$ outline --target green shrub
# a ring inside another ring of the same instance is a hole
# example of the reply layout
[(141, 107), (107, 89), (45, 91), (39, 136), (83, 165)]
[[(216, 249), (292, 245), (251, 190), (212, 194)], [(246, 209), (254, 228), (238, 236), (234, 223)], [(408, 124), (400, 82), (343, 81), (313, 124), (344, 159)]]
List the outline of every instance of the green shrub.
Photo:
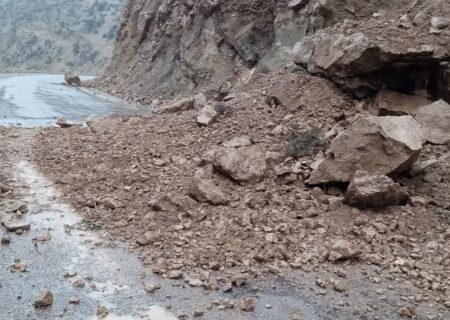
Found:
[(317, 128), (300, 129), (298, 126), (294, 125), (291, 129), (287, 139), (286, 149), (286, 153), (288, 157), (292, 157), (296, 159), (304, 156), (308, 156), (313, 154), (328, 147), (328, 141), (322, 138), (320, 130)]

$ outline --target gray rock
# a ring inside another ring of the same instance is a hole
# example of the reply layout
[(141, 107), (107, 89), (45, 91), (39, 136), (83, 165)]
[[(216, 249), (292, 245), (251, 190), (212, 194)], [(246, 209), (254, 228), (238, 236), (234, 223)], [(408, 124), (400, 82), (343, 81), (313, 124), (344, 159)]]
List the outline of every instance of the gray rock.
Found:
[(399, 205), (406, 202), (409, 197), (408, 193), (398, 184), (388, 177), (383, 175), (369, 175), (365, 172), (359, 170), (355, 175), (346, 192), (345, 199), (348, 204), (361, 208), (368, 208), (372, 207), (377, 208), (395, 205)]
[(306, 4), (310, 1), (308, 0), (293, 0), (289, 2), (288, 7), (291, 9), (298, 10), (306, 6)]
[(447, 28), (450, 24), (450, 19), (446, 18), (438, 17), (432, 17), (431, 22), (432, 29), (433, 28), (439, 30)]
[(424, 129), (427, 141), (428, 141), (434, 144), (446, 144), (450, 142), (450, 105), (442, 100), (421, 107), (417, 109), (415, 113), (415, 117), (418, 123), (422, 125)]
[(336, 262), (342, 260), (346, 260), (358, 258), (361, 254), (362, 252), (352, 244), (348, 241), (343, 239), (338, 239), (333, 245), (329, 253), (328, 259), (333, 262)]
[(214, 161), (214, 166), (219, 172), (238, 182), (258, 183), (265, 177), (267, 170), (267, 165), (265, 157), (265, 151), (260, 145), (253, 145), (255, 146), (243, 147), (238, 149), (234, 148), (224, 148), (216, 153)]
[(185, 98), (173, 101), (160, 107), (155, 111), (158, 113), (174, 113), (186, 111), (192, 109), (194, 105), (194, 102), (195, 98), (193, 97), (188, 97), (186, 98)]
[(14, 232), (18, 230), (30, 230), (30, 223), (28, 223), (20, 221), (3, 221), (3, 224), (6, 229), (10, 232)]
[(219, 114), (216, 110), (216, 109), (209, 105), (203, 107), (198, 114), (196, 122), (201, 126), (207, 126), (209, 125), (216, 120), (219, 115)]
[(228, 203), (229, 201), (228, 197), (224, 194), (220, 188), (215, 185), (210, 181), (196, 178), (192, 180), (191, 185), (189, 189), (189, 195), (195, 199), (199, 202), (204, 203), (209, 203), (215, 205), (223, 205)]
[(236, 137), (223, 143), (223, 145), (225, 148), (236, 147), (234, 148), (240, 147), (249, 146), (253, 144), (248, 136), (238, 136), (240, 137)]

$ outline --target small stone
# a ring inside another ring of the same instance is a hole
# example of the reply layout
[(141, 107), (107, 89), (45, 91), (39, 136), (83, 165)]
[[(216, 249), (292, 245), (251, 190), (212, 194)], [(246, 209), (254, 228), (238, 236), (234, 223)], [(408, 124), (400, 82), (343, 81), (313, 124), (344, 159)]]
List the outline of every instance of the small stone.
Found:
[(233, 289), (232, 283), (226, 283), (223, 288), (223, 292), (228, 292), (232, 291), (232, 287)]
[(193, 278), (189, 278), (187, 281), (188, 284), (193, 287), (202, 287), (204, 284), (201, 280)]
[(255, 302), (253, 298), (251, 297), (246, 297), (241, 300), (239, 304), (240, 309), (246, 312), (253, 312), (255, 309)]
[(293, 0), (289, 2), (288, 7), (289, 8), (293, 10), (298, 10), (304, 7), (309, 1), (310, 0)]
[(78, 304), (80, 303), (80, 299), (75, 297), (70, 297), (68, 301), (70, 304)]
[(412, 206), (415, 207), (426, 207), (427, 205), (427, 200), (425, 198), (418, 196), (412, 196), (409, 201)]
[(265, 239), (266, 237), (266, 242), (273, 243), (277, 243), (278, 241), (277, 235), (274, 233), (268, 233), (267, 235), (266, 233)]
[(77, 277), (73, 282), (73, 286), (77, 288), (84, 288), (85, 286), (85, 280), (81, 277)]
[(20, 260), (18, 260), (18, 261), (12, 264), (11, 267), (11, 271), (14, 272), (25, 272), (27, 271), (27, 267), (26, 264), (20, 262)]
[(347, 274), (345, 270), (343, 269), (337, 269), (335, 273), (340, 277), (345, 278), (347, 277)]
[(103, 204), (106, 210), (107, 209), (114, 210), (121, 206), (120, 205), (116, 200), (109, 198), (108, 198), (104, 200)]
[(431, 22), (432, 28), (436, 29), (438, 30), (447, 28), (450, 24), (450, 19), (443, 18), (439, 17), (432, 17)]
[(101, 305), (97, 307), (97, 311), (96, 314), (99, 319), (105, 318), (109, 314), (109, 310), (104, 306), (101, 306)]
[(272, 305), (268, 304), (266, 304), (265, 307), (267, 309), (271, 309), (272, 307)]
[(223, 143), (223, 146), (227, 148), (234, 147), (241, 147), (248, 146), (252, 145), (251, 139), (247, 136), (238, 136), (240, 137), (236, 137)]
[(337, 281), (334, 286), (334, 290), (338, 292), (343, 292), (347, 291), (347, 285), (342, 281)]
[(340, 260), (344, 260), (353, 259), (358, 257), (361, 255), (361, 251), (358, 249), (353, 247), (353, 245), (347, 241), (342, 239), (338, 239), (335, 243), (331, 249), (330, 253), (329, 254), (329, 260), (336, 262)]
[(194, 310), (194, 317), (199, 317), (203, 316), (206, 312), (205, 310), (201, 309), (198, 309)]
[(6, 236), (2, 236), (0, 242), (1, 240), (1, 244), (3, 245), (6, 245), (11, 243), (11, 236), (9, 235), (4, 235)]
[(43, 230), (45, 231), (41, 231), (36, 237), (36, 240), (39, 241), (43, 242), (48, 241), (51, 239), (51, 235), (49, 231), (47, 230)]
[(173, 270), (169, 272), (168, 277), (171, 279), (179, 279), (183, 277), (183, 272), (179, 270)]
[(189, 195), (196, 200), (201, 203), (209, 203), (213, 205), (226, 205), (229, 201), (228, 197), (224, 194), (220, 188), (210, 181), (196, 178), (192, 180), (191, 185), (189, 189)]
[(216, 111), (216, 109), (209, 105), (205, 105), (199, 112), (197, 118), (197, 124), (201, 126), (207, 126), (214, 122), (220, 114)]
[(144, 288), (146, 292), (150, 293), (154, 293), (157, 290), (161, 288), (161, 285), (158, 283), (152, 283), (148, 282), (144, 284)]
[(65, 273), (64, 276), (65, 278), (69, 278), (73, 277), (77, 275), (77, 272), (71, 271), (69, 271)]
[(411, 311), (409, 307), (403, 307), (397, 312), (402, 316), (412, 318), (413, 314)]
[(34, 302), (34, 306), (37, 308), (47, 307), (52, 305), (54, 300), (52, 292), (51, 292), (47, 290), (47, 291), (42, 292), (35, 300)]
[(236, 287), (242, 287), (247, 281), (248, 276), (244, 274), (240, 274), (233, 277), (232, 282)]
[(3, 224), (8, 231), (10, 232), (14, 232), (20, 230), (30, 230), (30, 224), (28, 223), (17, 221), (3, 221)]

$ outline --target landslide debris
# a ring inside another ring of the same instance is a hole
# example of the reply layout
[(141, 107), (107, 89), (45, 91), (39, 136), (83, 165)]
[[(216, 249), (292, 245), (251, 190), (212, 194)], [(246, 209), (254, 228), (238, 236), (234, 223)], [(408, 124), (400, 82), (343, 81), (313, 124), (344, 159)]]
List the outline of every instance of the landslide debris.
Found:
[[(44, 129), (35, 146), (35, 158), (41, 169), (51, 178), (65, 183), (58, 186), (93, 228), (102, 228), (111, 239), (127, 241), (131, 248), (139, 252), (145, 266), (161, 276), (184, 281), (189, 285), (227, 292), (245, 283), (245, 279), (286, 272), (291, 269), (333, 271), (344, 263), (349, 267), (378, 266), (395, 277), (413, 286), (425, 296), (437, 296), (443, 302), (447, 292), (449, 273), (447, 225), (443, 216), (448, 215), (449, 159), (447, 146), (425, 145), (418, 123), (411, 116), (389, 117), (370, 116), (358, 101), (352, 101), (327, 80), (309, 75), (295, 68), (290, 67), (268, 74), (255, 73), (248, 83), (235, 87), (228, 102), (232, 107), (232, 112), (222, 114), (209, 126), (198, 126), (197, 121), (198, 109), (192, 108), (172, 113), (157, 113), (151, 117), (123, 117), (115, 121), (112, 130), (96, 131), (88, 128)], [(368, 203), (359, 209), (345, 203), (346, 186), (335, 183), (324, 185), (323, 189), (310, 187), (309, 182), (314, 176), (317, 160), (325, 157), (342, 136), (349, 137), (341, 146), (348, 156), (356, 159), (346, 171), (337, 167), (335, 174), (345, 173), (345, 181), (351, 181), (356, 170), (373, 165), (374, 172), (367, 175), (416, 170), (413, 178), (402, 175), (395, 178), (411, 196), (411, 205), (399, 201), (386, 208), (375, 208), (381, 199), (370, 195)], [(297, 158), (287, 156), (286, 143), (291, 128), (296, 126), (303, 130), (318, 128), (331, 143), (329, 150), (316, 149)], [(350, 290), (347, 283), (334, 281), (331, 287), (337, 292)], [(432, 165), (425, 164), (438, 154), (440, 159)], [(106, 120), (92, 120), (90, 128)], [(362, 161), (356, 161), (365, 151), (369, 155)], [(243, 309), (252, 309), (248, 300)], [(278, 105), (272, 101), (285, 101)]]

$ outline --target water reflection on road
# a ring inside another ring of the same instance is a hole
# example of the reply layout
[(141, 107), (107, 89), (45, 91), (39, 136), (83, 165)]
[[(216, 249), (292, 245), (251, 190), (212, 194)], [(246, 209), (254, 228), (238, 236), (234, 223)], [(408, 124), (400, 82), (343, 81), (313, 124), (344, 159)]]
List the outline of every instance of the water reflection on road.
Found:
[[(71, 87), (64, 84), (64, 79), (63, 75), (53, 75), (39, 74), (37, 75), (0, 75), (0, 125), (20, 125), (26, 127), (31, 127), (47, 125), (51, 125), (58, 118), (64, 118), (70, 121), (82, 121), (90, 117), (100, 116), (112, 114), (134, 114), (143, 112), (138, 107), (124, 103), (116, 99), (107, 100), (101, 97)], [(82, 80), (87, 80), (93, 77), (82, 77)]]

